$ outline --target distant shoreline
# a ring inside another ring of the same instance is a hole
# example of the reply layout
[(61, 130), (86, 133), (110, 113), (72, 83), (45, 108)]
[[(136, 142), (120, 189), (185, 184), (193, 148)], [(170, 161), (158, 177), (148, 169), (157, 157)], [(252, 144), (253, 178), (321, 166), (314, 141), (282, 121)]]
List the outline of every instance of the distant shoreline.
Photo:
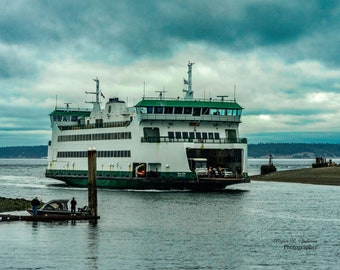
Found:
[[(264, 143), (254, 144), (248, 143), (248, 159), (267, 159), (271, 153), (274, 159), (313, 159), (316, 157), (324, 157), (328, 159), (333, 159), (340, 158), (340, 144), (324, 143)], [(4, 146), (0, 147), (0, 158), (46, 158), (48, 153), (48, 145), (38, 145), (36, 146)]]
[(330, 166), (332, 167), (312, 168), (307, 168), (292, 170), (283, 171), (279, 171), (267, 174), (250, 176), (251, 180), (258, 181), (271, 181), (276, 182), (299, 183), (306, 184), (327, 185), (340, 186), (340, 167), (336, 166)]

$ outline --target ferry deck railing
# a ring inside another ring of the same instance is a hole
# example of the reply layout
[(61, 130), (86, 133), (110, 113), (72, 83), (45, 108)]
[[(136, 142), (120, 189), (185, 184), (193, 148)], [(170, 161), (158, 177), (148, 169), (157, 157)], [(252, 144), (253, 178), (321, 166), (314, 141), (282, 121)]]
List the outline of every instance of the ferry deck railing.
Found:
[(130, 125), (131, 121), (118, 121), (116, 122), (99, 123), (91, 124), (84, 124), (66, 125), (60, 125), (58, 126), (60, 130), (72, 130), (87, 129), (102, 128), (121, 127), (125, 127)]
[(187, 142), (192, 143), (196, 143), (209, 144), (207, 143), (216, 144), (230, 144), (234, 143), (241, 144), (247, 144), (247, 139), (245, 138), (241, 138), (235, 139), (237, 138), (230, 139), (226, 138), (218, 139), (204, 139), (184, 138), (171, 138), (167, 136), (161, 136), (157, 137), (141, 137), (141, 142), (144, 143), (158, 143), (162, 142), (173, 143), (182, 143)]
[(188, 114), (159, 114), (140, 113), (139, 118), (141, 121), (146, 120), (163, 120), (184, 121), (189, 121), (200, 122), (204, 121), (211, 122), (217, 121), (215, 122), (233, 122), (240, 123), (241, 121), (241, 116), (225, 115), (203, 115), (195, 116)]

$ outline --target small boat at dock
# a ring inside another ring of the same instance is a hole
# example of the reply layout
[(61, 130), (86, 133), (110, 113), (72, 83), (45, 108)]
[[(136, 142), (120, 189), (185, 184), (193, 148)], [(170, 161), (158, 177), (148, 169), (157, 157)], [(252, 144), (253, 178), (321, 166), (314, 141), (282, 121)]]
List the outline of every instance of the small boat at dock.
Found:
[[(61, 199), (57, 200), (51, 200), (45, 204), (39, 209), (38, 210), (37, 215), (49, 216), (52, 215), (71, 215), (71, 212), (68, 207), (68, 199)], [(79, 208), (75, 215), (90, 215), (90, 213), (87, 208), (86, 206), (82, 208)], [(32, 209), (28, 209), (27, 212), (32, 215)]]

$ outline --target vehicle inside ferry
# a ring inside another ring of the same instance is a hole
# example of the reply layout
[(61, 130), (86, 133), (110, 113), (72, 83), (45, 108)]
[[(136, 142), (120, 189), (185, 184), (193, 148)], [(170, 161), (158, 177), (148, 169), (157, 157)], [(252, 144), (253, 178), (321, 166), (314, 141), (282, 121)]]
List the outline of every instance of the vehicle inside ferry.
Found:
[(186, 151), (188, 160), (196, 158), (205, 158), (207, 161), (207, 168), (211, 167), (215, 169), (219, 168), (223, 168), (225, 170), (231, 171), (237, 174), (242, 174), (242, 149), (207, 149), (187, 148)]

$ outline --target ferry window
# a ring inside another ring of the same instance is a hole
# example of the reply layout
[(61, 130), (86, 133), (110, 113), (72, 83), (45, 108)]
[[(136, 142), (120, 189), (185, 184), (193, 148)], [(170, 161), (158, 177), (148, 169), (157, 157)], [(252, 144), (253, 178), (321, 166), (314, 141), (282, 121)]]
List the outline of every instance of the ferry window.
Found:
[(194, 139), (194, 134), (195, 136), (194, 132), (189, 132), (189, 137), (190, 139)]
[(201, 133), (200, 132), (196, 132), (196, 139), (201, 139)]
[(207, 133), (206, 132), (202, 132), (202, 137), (203, 139), (207, 139), (208, 137), (207, 138)]
[(230, 116), (233, 114), (233, 110), (231, 109), (227, 109), (227, 115)]
[(156, 128), (146, 127), (143, 129), (144, 133), (144, 138), (149, 142), (159, 142), (160, 140), (160, 135), (159, 128)]
[(202, 108), (202, 115), (209, 115), (209, 108)]
[(153, 113), (153, 107), (147, 107), (147, 113)]
[(237, 110), (237, 116), (241, 116), (242, 112), (242, 110)]
[(156, 105), (154, 113), (157, 114), (162, 114), (163, 112), (163, 107), (157, 106)]
[(96, 119), (95, 122), (96, 127), (102, 127), (103, 125), (103, 119)]
[(76, 116), (72, 116), (71, 121), (77, 122), (78, 121), (78, 117)]
[(183, 108), (181, 107), (175, 107), (174, 110), (175, 110), (175, 114), (182, 114), (183, 110)]
[(225, 130), (226, 134), (226, 138), (227, 136), (228, 141), (235, 142), (237, 138), (236, 131), (237, 130), (231, 129), (227, 129)]
[(182, 133), (183, 139), (188, 139), (189, 137), (188, 132), (184, 132)]
[(237, 110), (233, 110), (233, 116), (237, 116)]
[(173, 107), (165, 107), (164, 109), (164, 113), (167, 114), (172, 114), (173, 112)]
[(208, 133), (209, 139), (214, 139), (214, 136), (212, 132), (210, 132)]
[(143, 114), (147, 113), (147, 108), (145, 107), (141, 107), (140, 109), (140, 113), (145, 113)]
[(57, 115), (54, 115), (53, 118), (54, 121), (61, 121), (61, 116)]
[(171, 139), (175, 138), (174, 137), (174, 132), (168, 132), (168, 137)]
[(112, 110), (111, 106), (111, 104), (108, 108), (108, 113), (111, 113), (111, 108)]
[(184, 114), (191, 114), (192, 112), (192, 108), (190, 107), (185, 107), (184, 110)]
[(214, 133), (215, 140), (216, 139), (220, 139), (219, 133)]
[(218, 112), (219, 115), (225, 115), (226, 113), (225, 114), (225, 109), (219, 109)]
[(181, 139), (181, 132), (175, 132), (176, 138), (177, 139)]
[(211, 109), (210, 111), (210, 115), (218, 115), (219, 113), (217, 109)]
[(193, 108), (193, 116), (200, 116), (201, 114), (201, 108)]

